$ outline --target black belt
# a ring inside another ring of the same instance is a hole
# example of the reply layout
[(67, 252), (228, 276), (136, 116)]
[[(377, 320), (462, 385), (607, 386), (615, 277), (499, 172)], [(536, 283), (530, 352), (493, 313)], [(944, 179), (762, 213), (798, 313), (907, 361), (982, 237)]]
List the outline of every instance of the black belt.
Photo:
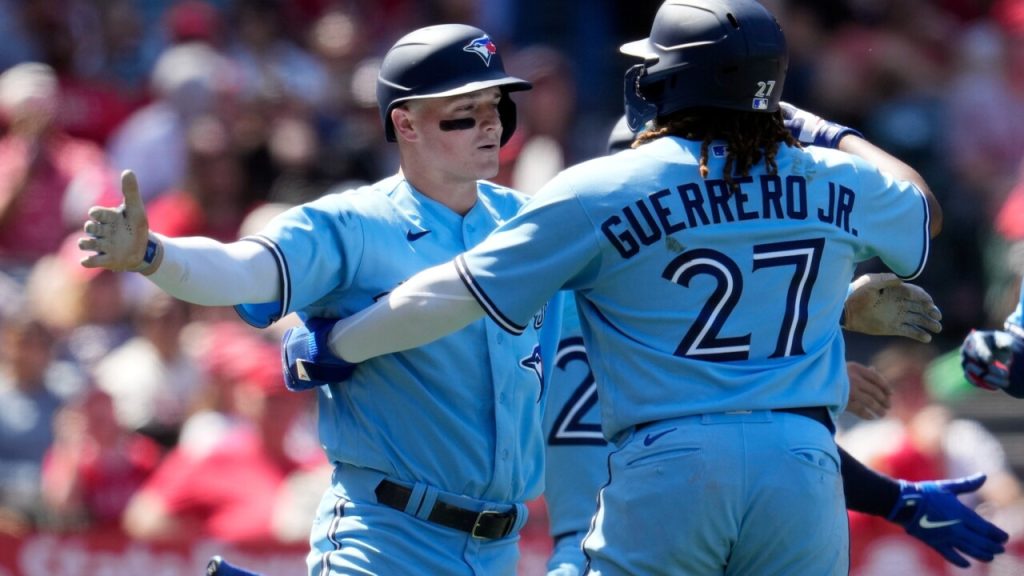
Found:
[[(499, 539), (508, 536), (516, 525), (517, 514), (516, 506), (507, 512), (487, 511), (473, 511), (445, 503), (437, 499), (426, 520), (431, 522), (471, 534), (474, 538), (487, 539)], [(380, 482), (375, 490), (378, 502), (404, 512), (412, 494), (412, 489), (385, 479)]]
[(781, 412), (795, 414), (803, 416), (819, 422), (829, 430), (832, 435), (836, 433), (835, 425), (832, 420), (828, 409), (822, 406), (817, 406), (813, 407), (788, 408), (780, 409), (773, 409), (772, 412)]

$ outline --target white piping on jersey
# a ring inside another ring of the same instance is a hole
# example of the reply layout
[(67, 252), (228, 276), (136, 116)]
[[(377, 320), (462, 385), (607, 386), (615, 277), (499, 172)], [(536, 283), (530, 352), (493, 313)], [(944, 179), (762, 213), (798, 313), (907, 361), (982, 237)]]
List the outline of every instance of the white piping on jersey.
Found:
[(475, 280), (469, 271), (462, 255), (458, 255), (454, 261), (456, 270), (466, 287), (491, 319), (502, 329), (512, 334), (517, 335), (522, 334), (525, 330), (527, 326), (517, 324), (502, 314)]

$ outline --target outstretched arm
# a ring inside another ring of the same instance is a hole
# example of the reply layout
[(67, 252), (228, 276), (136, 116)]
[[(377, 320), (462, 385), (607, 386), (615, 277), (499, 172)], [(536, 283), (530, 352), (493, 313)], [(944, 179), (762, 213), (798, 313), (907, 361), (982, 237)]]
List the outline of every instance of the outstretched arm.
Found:
[(172, 239), (150, 232), (147, 218), (135, 175), (130, 171), (124, 171), (120, 180), (124, 203), (116, 208), (92, 207), (84, 227), (87, 237), (80, 239), (78, 245), (82, 250), (95, 252), (81, 261), (83, 267), (140, 272), (172, 296), (196, 304), (214, 306), (269, 302), (279, 299), (279, 272), (271, 254), (259, 244), (245, 241), (226, 244), (202, 237)]
[(330, 332), (329, 342), (332, 352), (338, 357), (348, 362), (357, 363), (376, 356), (418, 347), (451, 333), (484, 316), (484, 312), (460, 278), (452, 261), (416, 274), (374, 305), (350, 317), (338, 322)]
[(995, 556), (1004, 552), (1008, 534), (983, 518), (959, 501), (958, 495), (976, 491), (987, 479), (982, 473), (965, 478), (918, 482), (895, 480), (869, 469), (840, 447), (841, 466), (848, 509), (882, 517), (903, 527), (907, 533), (928, 545), (954, 565), (965, 568), (971, 565), (965, 556), (984, 562), (991, 562)]

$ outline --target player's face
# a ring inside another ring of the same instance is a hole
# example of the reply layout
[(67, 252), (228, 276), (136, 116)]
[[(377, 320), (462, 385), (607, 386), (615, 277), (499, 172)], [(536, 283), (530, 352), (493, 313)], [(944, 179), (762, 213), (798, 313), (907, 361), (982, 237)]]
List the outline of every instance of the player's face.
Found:
[(498, 173), (498, 156), (502, 131), (498, 107), (502, 92), (497, 88), (490, 88), (452, 97), (417, 101), (415, 110), (422, 138), (421, 147), (431, 154), (435, 168), (451, 172), (453, 176), (474, 180), (491, 178)]

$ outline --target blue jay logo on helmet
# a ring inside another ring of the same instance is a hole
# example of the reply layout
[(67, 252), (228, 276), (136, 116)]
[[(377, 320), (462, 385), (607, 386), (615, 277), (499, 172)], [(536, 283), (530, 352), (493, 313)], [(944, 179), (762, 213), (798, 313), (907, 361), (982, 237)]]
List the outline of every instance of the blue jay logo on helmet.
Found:
[[(503, 129), (500, 142), (503, 146), (514, 132), (516, 123), (515, 104), (509, 96), (511, 92), (531, 89), (530, 83), (520, 78), (510, 76), (505, 72), (501, 55), (487, 33), (475, 27), (461, 24), (447, 24), (423, 27), (400, 38), (384, 56), (377, 78), (377, 99), (387, 141), (397, 141), (391, 114), (395, 108), (410, 100), (455, 96), (497, 86), (502, 93), (498, 111)], [(483, 68), (475, 62), (477, 55), (483, 61)]]
[(463, 51), (477, 54), (484, 62), (486, 66), (490, 65), (491, 56), (497, 52), (496, 46), (487, 35), (474, 39), (462, 49)]

